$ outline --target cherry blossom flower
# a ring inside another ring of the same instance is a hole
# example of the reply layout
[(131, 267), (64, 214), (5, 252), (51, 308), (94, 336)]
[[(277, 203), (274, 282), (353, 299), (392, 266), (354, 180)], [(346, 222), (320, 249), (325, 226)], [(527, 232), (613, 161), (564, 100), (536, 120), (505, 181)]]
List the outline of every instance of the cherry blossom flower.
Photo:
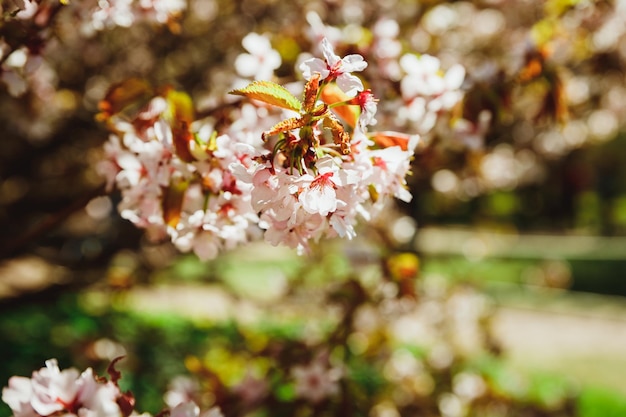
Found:
[(393, 81), (397, 81), (401, 79), (402, 75), (402, 71), (398, 62), (398, 58), (402, 51), (402, 44), (398, 38), (400, 31), (399, 23), (395, 19), (387, 18), (382, 18), (374, 24), (372, 29), (373, 39), (371, 50), (373, 57), (376, 58), (376, 63), (381, 76)]
[(88, 28), (96, 31), (115, 26), (126, 27), (130, 27), (135, 21), (134, 11), (132, 9), (133, 0), (106, 0), (102, 2), (98, 2), (97, 8), (91, 11), (91, 19), (85, 19), (85, 31), (87, 32)]
[[(308, 188), (306, 188), (299, 193), (298, 198), (304, 210), (310, 213), (318, 213), (323, 216), (325, 216), (337, 209), (337, 201), (335, 189), (335, 184), (332, 179), (333, 172), (327, 172), (319, 175), (311, 181)], [(303, 177), (302, 179), (306, 181), (308, 178)]]
[(351, 72), (364, 70), (367, 65), (362, 56), (357, 54), (352, 54), (342, 58), (336, 55), (332, 46), (326, 37), (321, 42), (321, 48), (325, 59), (312, 58), (305, 61), (299, 66), (306, 80), (310, 80), (314, 73), (319, 73), (321, 76), (321, 80), (328, 79), (330, 81), (336, 80), (338, 86), (347, 94), (351, 96), (357, 92), (363, 90), (363, 84), (359, 78), (351, 74)]
[[(306, 19), (309, 26), (307, 33), (307, 35), (312, 42), (315, 49), (319, 46), (323, 39), (327, 38), (331, 45), (335, 45), (342, 37), (341, 30), (335, 27), (326, 25), (315, 11), (309, 11), (306, 15)], [(319, 53), (318, 49), (315, 51)]]
[(238, 74), (244, 77), (251, 77), (257, 80), (268, 80), (273, 78), (274, 72), (281, 64), (281, 57), (279, 53), (273, 49), (267, 36), (262, 35), (252, 32), (245, 36), (242, 41), (242, 45), (248, 52), (238, 56), (235, 61), (235, 68)]
[(405, 74), (401, 81), (401, 93), (405, 103), (398, 111), (398, 118), (401, 124), (407, 122), (416, 127), (419, 134), (425, 134), (431, 131), (435, 125), (440, 115), (449, 111), (463, 98), (463, 93), (460, 89), (465, 77), (465, 69), (460, 65), (454, 65), (445, 72), (441, 69), (441, 64), (438, 58), (426, 54), (418, 56), (414, 54), (408, 53), (401, 57), (399, 63)]
[(198, 392), (200, 387), (197, 381), (186, 376), (176, 376), (170, 383), (167, 391), (164, 395), (164, 400), (168, 407), (172, 408), (182, 403), (192, 401)]
[(193, 401), (187, 401), (179, 404), (170, 410), (170, 417), (224, 417), (219, 407), (213, 407), (203, 412), (202, 413), (200, 409)]
[(112, 135), (104, 148), (108, 159), (99, 166), (100, 172), (105, 175), (109, 184), (114, 183), (121, 190), (122, 198), (118, 208), (122, 217), (129, 220), (139, 227), (146, 228), (157, 238), (169, 236), (175, 246), (183, 252), (193, 251), (203, 260), (213, 259), (224, 249), (231, 249), (239, 244), (247, 242), (253, 234), (258, 218), (250, 203), (250, 185), (237, 180), (229, 170), (229, 165), (235, 161), (247, 165), (254, 148), (247, 143), (247, 133), (233, 132), (241, 140), (234, 140), (230, 135), (220, 135), (213, 140), (201, 124), (197, 124), (197, 141), (190, 142), (188, 152), (183, 160), (175, 143), (173, 129), (167, 120), (170, 104), (162, 97), (156, 97), (129, 122), (113, 117), (111, 121), (117, 133)]
[(31, 381), (29, 378), (17, 376), (14, 376), (9, 379), (8, 386), (3, 389), (2, 394), (2, 399), (12, 410), (14, 417), (33, 417), (37, 415), (31, 404), (31, 399), (33, 395)]
[[(284, 244), (301, 252), (307, 252), (310, 241), (317, 241), (323, 236), (352, 236), (352, 224), (355, 220), (353, 213), (360, 199), (356, 190), (358, 183), (358, 174), (342, 168), (340, 160), (327, 155), (316, 161), (315, 170), (306, 171), (301, 174), (295, 170), (269, 165), (259, 164), (246, 170), (236, 164), (230, 166), (237, 177), (252, 184), (252, 206), (260, 215), (260, 226), (265, 230), (264, 239), (273, 245)], [(328, 222), (336, 216), (342, 218)], [(335, 230), (331, 224), (336, 225), (340, 230)], [(344, 201), (342, 197), (352, 199)]]
[(46, 367), (41, 369), (33, 374), (31, 381), (32, 393), (31, 404), (36, 412), (41, 415), (48, 415), (64, 409), (69, 409), (77, 396), (79, 386), (77, 382), (80, 376), (78, 370), (74, 369), (60, 370), (56, 360), (50, 360), (46, 362)]
[(144, 13), (142, 14), (148, 17), (147, 20), (154, 21), (163, 24), (167, 23), (186, 9), (187, 5), (187, 0), (139, 0), (139, 6)]
[(317, 213), (322, 216), (326, 216), (330, 213), (336, 211), (338, 204), (337, 195), (335, 189), (341, 185), (338, 168), (332, 157), (327, 157), (317, 162), (318, 174), (314, 177), (309, 174), (303, 175), (298, 181), (299, 184), (303, 184), (308, 183), (308, 186), (303, 187), (298, 195), (298, 199), (305, 211), (312, 214)]
[(374, 125), (378, 122), (375, 118), (377, 110), (377, 103), (378, 101), (373, 94), (371, 90), (368, 89), (359, 93), (352, 101), (359, 105), (361, 111), (358, 122), (359, 126), (362, 130), (366, 130), (366, 126), (370, 125)]
[(65, 413), (69, 415), (79, 415), (83, 417), (118, 417), (123, 415), (117, 400), (122, 396), (117, 385), (110, 381), (99, 383), (90, 367), (80, 375), (78, 370), (72, 368), (61, 371), (55, 359), (46, 360), (46, 366), (38, 371), (33, 372), (32, 378), (14, 376), (9, 381), (9, 386), (4, 388), (2, 394), (2, 400), (8, 404), (16, 417), (48, 416), (55, 413)]
[(198, 417), (200, 413), (200, 409), (194, 402), (190, 401), (188, 402), (184, 402), (180, 403), (174, 407), (170, 411), (170, 417)]
[(187, 0), (104, 0), (98, 1), (88, 0), (78, 2), (70, 2), (68, 7), (72, 7), (75, 11), (76, 15), (81, 16), (81, 30), (84, 35), (91, 36), (99, 31), (115, 27), (130, 27), (134, 24), (144, 21), (160, 24), (170, 24), (181, 15), (187, 6)]
[(404, 151), (398, 146), (370, 151), (369, 155), (373, 162), (374, 167), (372, 177), (372, 183), (381, 196), (390, 194), (399, 199), (406, 202), (410, 202), (412, 198), (411, 194), (407, 189), (406, 176), (410, 168), (410, 156), (413, 151)]
[(400, 53), (402, 49), (401, 43), (396, 39), (400, 31), (399, 23), (394, 19), (388, 18), (382, 18), (375, 23), (372, 30), (374, 36), (375, 36), (373, 48), (375, 54), (379, 59), (396, 58)]
[(91, 368), (89, 368), (81, 374), (81, 382), (82, 382), (78, 396), (77, 401), (82, 407), (79, 411), (80, 417), (119, 417), (122, 413), (118, 400), (122, 395), (117, 385), (110, 381), (104, 382), (98, 382)]
[(313, 403), (318, 403), (324, 399), (339, 393), (339, 383), (342, 373), (339, 368), (329, 367), (323, 363), (322, 359), (324, 355), (320, 355), (309, 364), (305, 366), (295, 366), (290, 370), (295, 382), (296, 395)]

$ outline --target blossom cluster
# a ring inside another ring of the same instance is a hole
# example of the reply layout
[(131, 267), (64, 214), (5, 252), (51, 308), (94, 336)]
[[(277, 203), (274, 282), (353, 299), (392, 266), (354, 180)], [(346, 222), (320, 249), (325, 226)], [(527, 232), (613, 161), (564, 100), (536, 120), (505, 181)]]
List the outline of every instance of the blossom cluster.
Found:
[[(207, 125), (190, 125), (192, 115), (183, 115), (187, 96), (167, 90), (152, 99), (138, 112), (127, 118), (123, 113), (103, 115), (113, 132), (105, 147), (106, 158), (98, 167), (107, 179), (109, 187), (116, 185), (122, 193), (122, 200), (118, 207), (122, 217), (129, 220), (139, 227), (148, 229), (149, 236), (160, 239), (168, 234), (176, 247), (183, 251), (193, 250), (202, 260), (215, 257), (220, 249), (229, 249), (248, 240), (251, 228), (258, 220), (250, 203), (250, 186), (234, 177), (228, 167), (233, 162), (249, 164), (253, 147), (248, 143), (234, 140), (227, 134), (218, 135)], [(118, 87), (128, 90), (130, 81)], [(244, 136), (243, 130), (238, 130), (240, 136)]]
[(403, 77), (401, 81), (401, 93), (405, 104), (399, 107), (398, 118), (400, 122), (415, 126), (420, 133), (426, 134), (434, 127), (439, 114), (450, 111), (462, 98), (462, 93), (460, 89), (465, 77), (465, 70), (461, 65), (457, 64), (449, 68), (446, 72), (442, 71), (440, 60), (436, 57), (426, 54), (419, 56), (409, 53), (401, 57), (399, 63), (403, 73)]
[(74, 8), (73, 12), (80, 16), (81, 30), (84, 34), (90, 36), (101, 30), (117, 27), (128, 27), (143, 22), (147, 22), (162, 25), (169, 25), (172, 29), (176, 29), (175, 22), (187, 8), (187, 0), (106, 0), (96, 1), (71, 2), (70, 6)]
[[(377, 100), (374, 95), (353, 72), (365, 70), (367, 64), (361, 55), (353, 54), (340, 58), (325, 37), (320, 44), (324, 59), (311, 58), (301, 63), (300, 67), (305, 83), (302, 103), (284, 87), (269, 81), (256, 81), (231, 93), (253, 99), (253, 103), (243, 105), (238, 111), (252, 114), (251, 119), (234, 116), (219, 132), (206, 120), (194, 120), (191, 100), (187, 95), (163, 88), (138, 111), (130, 113), (124, 110), (139, 97), (154, 92), (138, 80), (131, 80), (114, 87), (102, 104), (100, 118), (106, 121), (112, 134), (105, 148), (106, 160), (98, 167), (107, 178), (109, 189), (115, 185), (123, 194), (118, 208), (122, 216), (140, 227), (148, 229), (155, 238), (169, 236), (176, 247), (183, 251), (193, 251), (203, 259), (213, 258), (223, 249), (230, 249), (263, 233), (265, 240), (275, 245), (285, 244), (302, 252), (308, 249), (310, 243), (324, 237), (354, 237), (357, 219), (368, 220), (381, 209), (388, 197), (396, 197), (407, 202), (412, 200), (405, 181), (418, 137), (396, 132), (369, 132), (368, 127), (376, 123)], [(244, 39), (244, 44), (267, 43), (265, 38), (255, 34)], [(241, 60), (261, 59), (250, 54), (243, 54)], [(276, 67), (276, 59), (271, 60), (267, 75)], [(279, 115), (271, 109), (283, 108)]]
[[(403, 52), (398, 21), (390, 18), (381, 18), (372, 27), (372, 37), (365, 50), (376, 66), (377, 73), (373, 82), (383, 84), (391, 81), (398, 84), (397, 91), (393, 92), (396, 97), (385, 104), (385, 123), (401, 127), (407, 131), (413, 132), (425, 137), (432, 132), (438, 120), (450, 115), (455, 106), (460, 104), (464, 96), (462, 88), (466, 78), (465, 68), (457, 63), (446, 69), (439, 58), (426, 53), (418, 54), (411, 51)], [(344, 42), (341, 31), (334, 27), (324, 25), (317, 14), (310, 12), (306, 17), (312, 27), (311, 39), (325, 38), (332, 39), (333, 46)]]
[[(129, 392), (124, 393), (120, 389), (117, 382), (122, 375), (114, 369), (115, 359), (109, 367), (110, 380), (95, 375), (91, 367), (81, 373), (75, 368), (61, 370), (56, 359), (50, 359), (45, 362), (46, 366), (33, 373), (31, 378), (16, 376), (11, 377), (7, 386), (2, 390), (2, 400), (11, 408), (14, 417), (31, 417), (57, 415), (88, 417), (121, 417), (138, 416), (149, 417), (147, 413), (141, 414), (134, 410), (135, 402), (133, 395)], [(213, 408), (201, 414), (197, 405), (191, 402), (180, 402), (169, 410), (170, 417), (221, 417), (222, 415), (218, 408)]]

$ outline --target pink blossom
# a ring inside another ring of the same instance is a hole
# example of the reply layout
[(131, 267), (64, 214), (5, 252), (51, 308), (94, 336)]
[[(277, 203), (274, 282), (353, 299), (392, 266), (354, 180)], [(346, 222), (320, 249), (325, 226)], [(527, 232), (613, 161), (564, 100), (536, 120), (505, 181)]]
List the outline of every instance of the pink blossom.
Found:
[(368, 154), (372, 159), (374, 168), (372, 175), (373, 184), (381, 196), (392, 195), (401, 200), (409, 203), (413, 197), (407, 189), (406, 178), (410, 168), (410, 158), (413, 151), (404, 151), (398, 146), (391, 147), (372, 151)]
[(203, 412), (201, 412), (200, 408), (192, 401), (187, 401), (179, 404), (170, 410), (170, 417), (223, 417), (221, 410), (217, 407), (213, 407)]
[(366, 126), (370, 125), (374, 125), (378, 122), (375, 118), (377, 110), (377, 100), (371, 90), (368, 89), (359, 93), (354, 99), (360, 107), (361, 112), (359, 118), (358, 123), (361, 129), (366, 130)]
[(243, 46), (248, 52), (238, 56), (235, 61), (235, 69), (242, 77), (251, 77), (257, 80), (268, 80), (272, 78), (275, 70), (280, 66), (282, 61), (279, 53), (273, 49), (269, 40), (266, 36), (252, 32), (245, 36), (242, 41)]
[(200, 411), (199, 407), (192, 401), (182, 402), (177, 405), (171, 409), (170, 413), (170, 417), (199, 417)]
[[(122, 193), (122, 200), (118, 207), (122, 217), (129, 220), (139, 227), (151, 230), (156, 237), (161, 238), (168, 236), (180, 251), (193, 251), (203, 260), (215, 258), (223, 249), (230, 249), (248, 241), (255, 232), (258, 218), (251, 204), (251, 185), (239, 180), (230, 170), (229, 165), (237, 163), (245, 170), (250, 165), (254, 147), (247, 143), (247, 133), (233, 132), (239, 140), (225, 134), (211, 139), (212, 129), (205, 129), (203, 125), (198, 124), (198, 142), (192, 142), (195, 148), (190, 150), (194, 160), (187, 162), (180, 158), (175, 147), (172, 128), (169, 123), (169, 102), (162, 97), (156, 97), (137, 113), (134, 120), (111, 119), (118, 134), (112, 135), (105, 147), (107, 162), (100, 164), (99, 171), (106, 176), (110, 185), (113, 181)], [(171, 203), (167, 201), (168, 190), (178, 190), (180, 203)], [(210, 149), (206, 148), (212, 139)]]
[(81, 16), (82, 24), (81, 31), (89, 37), (99, 31), (117, 26), (128, 27), (143, 21), (152, 22), (163, 25), (171, 23), (180, 16), (187, 6), (187, 0), (103, 0), (101, 1), (91, 1), (71, 2), (69, 7), (73, 7), (77, 15)]
[(408, 53), (401, 57), (399, 63), (405, 74), (401, 81), (401, 91), (405, 104), (398, 111), (399, 123), (408, 122), (417, 128), (419, 134), (425, 134), (433, 129), (440, 115), (450, 111), (463, 97), (463, 93), (460, 89), (465, 77), (465, 69), (460, 65), (454, 65), (445, 73), (441, 68), (441, 64), (438, 58), (426, 54), (419, 56)]
[(187, 0), (140, 0), (139, 5), (141, 9), (142, 15), (146, 16), (148, 20), (154, 21), (163, 24), (167, 23), (186, 9), (187, 5)]
[(336, 210), (338, 204), (336, 188), (341, 185), (337, 163), (332, 157), (324, 157), (317, 162), (318, 174), (314, 177), (309, 174), (305, 174), (297, 180), (298, 184), (305, 184), (299, 192), (298, 199), (305, 211), (312, 214), (317, 213), (322, 216), (326, 216)]
[(56, 359), (46, 360), (46, 367), (34, 372), (32, 378), (18, 377), (12, 377), (9, 381), (9, 386), (3, 389), (2, 398), (11, 408), (16, 417), (48, 416), (57, 413), (62, 413), (84, 417), (118, 417), (122, 415), (117, 401), (121, 394), (118, 387), (112, 382), (98, 382), (90, 367), (80, 375), (77, 369), (72, 368), (60, 371)]
[(74, 368), (60, 371), (56, 360), (52, 359), (45, 362), (47, 367), (41, 368), (39, 372), (34, 372), (31, 380), (32, 392), (31, 404), (36, 412), (41, 415), (45, 416), (61, 410), (72, 408), (74, 400), (77, 397), (79, 386), (76, 381), (79, 379), (79, 372)]
[[(311, 243), (323, 238), (355, 237), (355, 225), (359, 219), (368, 220), (382, 205), (385, 197), (393, 195), (405, 201), (411, 199), (404, 177), (409, 169), (412, 149), (390, 146), (369, 140), (365, 133), (367, 126), (376, 124), (377, 101), (370, 90), (364, 90), (361, 81), (349, 72), (363, 70), (368, 65), (360, 55), (336, 56), (329, 40), (325, 38), (320, 45), (325, 59), (311, 59), (301, 65), (306, 79), (317, 72), (328, 82), (336, 81), (340, 88), (355, 95), (346, 104), (358, 105), (361, 111), (356, 128), (350, 132), (332, 124), (332, 143), (328, 134), (328, 126), (314, 120), (308, 127), (315, 138), (309, 145), (299, 141), (296, 130), (290, 136), (297, 139), (283, 150), (271, 137), (266, 145), (260, 142), (261, 134), (290, 116), (250, 103), (231, 111), (232, 122), (221, 135), (214, 134), (214, 126), (204, 121), (192, 122), (190, 133), (195, 140), (190, 141), (186, 153), (172, 127), (170, 104), (167, 96), (154, 98), (131, 119), (113, 116), (110, 123), (114, 132), (105, 148), (108, 159), (99, 169), (123, 194), (118, 209), (123, 217), (163, 238), (168, 236), (180, 251), (194, 251), (203, 260), (214, 258), (220, 253), (262, 235), (267, 242), (275, 245), (283, 244), (305, 253)], [(265, 36), (250, 33), (244, 40), (244, 47), (253, 55), (259, 53), (255, 46), (271, 48)], [(348, 153), (337, 153), (337, 145), (350, 149)], [(375, 144), (384, 148), (373, 150)]]
[(302, 190), (299, 195), (298, 198), (304, 209), (305, 210), (310, 213), (318, 213), (323, 216), (335, 211), (337, 207), (337, 201), (334, 182), (332, 180), (333, 172), (331, 171), (319, 175), (312, 180), (308, 187)]
[(336, 80), (338, 86), (348, 95), (353, 95), (357, 92), (363, 90), (363, 84), (359, 78), (351, 74), (351, 72), (364, 70), (367, 65), (362, 56), (357, 54), (352, 54), (342, 58), (335, 54), (332, 46), (326, 37), (321, 42), (322, 53), (326, 59), (312, 58), (305, 61), (300, 65), (300, 69), (303, 73), (304, 78), (309, 80), (314, 73), (319, 73), (322, 79)]
[(197, 394), (200, 388), (197, 381), (186, 376), (177, 376), (171, 380), (167, 391), (164, 396), (165, 403), (171, 408), (176, 406), (181, 403), (191, 401)]
[(320, 356), (305, 366), (295, 366), (290, 370), (295, 382), (296, 395), (317, 404), (324, 399), (339, 393), (339, 380), (342, 374), (340, 369), (336, 368), (330, 368), (322, 362)]
[(37, 414), (31, 405), (32, 391), (31, 379), (18, 376), (14, 376), (9, 379), (9, 383), (8, 387), (3, 388), (2, 395), (2, 399), (11, 409), (15, 417), (35, 417)]
[(122, 395), (117, 385), (110, 381), (106, 382), (98, 382), (90, 367), (81, 374), (79, 382), (80, 387), (77, 401), (80, 407), (79, 411), (80, 417), (120, 417), (121, 413), (117, 400)]
[(307, 35), (314, 45), (316, 49), (323, 39), (327, 38), (332, 45), (335, 45), (342, 37), (341, 30), (335, 27), (326, 25), (324, 23), (318, 14), (312, 10), (306, 13), (306, 20), (310, 27), (307, 31)]

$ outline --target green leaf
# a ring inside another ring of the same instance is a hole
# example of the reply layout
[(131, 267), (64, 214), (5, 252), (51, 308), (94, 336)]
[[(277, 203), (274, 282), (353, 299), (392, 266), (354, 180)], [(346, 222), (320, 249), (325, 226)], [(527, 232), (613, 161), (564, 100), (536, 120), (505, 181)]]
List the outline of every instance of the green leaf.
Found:
[(230, 94), (245, 96), (249, 98), (265, 102), (266, 103), (299, 112), (303, 104), (285, 88), (278, 84), (268, 81), (255, 81), (244, 88), (231, 91)]

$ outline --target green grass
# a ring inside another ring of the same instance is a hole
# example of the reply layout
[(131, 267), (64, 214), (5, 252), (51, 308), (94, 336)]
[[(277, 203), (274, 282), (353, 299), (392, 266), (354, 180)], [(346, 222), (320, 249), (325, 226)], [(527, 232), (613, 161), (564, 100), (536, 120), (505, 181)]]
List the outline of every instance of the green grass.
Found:
[(622, 417), (626, 416), (626, 396), (614, 392), (610, 390), (595, 388), (588, 388), (583, 391), (577, 401), (580, 417)]

